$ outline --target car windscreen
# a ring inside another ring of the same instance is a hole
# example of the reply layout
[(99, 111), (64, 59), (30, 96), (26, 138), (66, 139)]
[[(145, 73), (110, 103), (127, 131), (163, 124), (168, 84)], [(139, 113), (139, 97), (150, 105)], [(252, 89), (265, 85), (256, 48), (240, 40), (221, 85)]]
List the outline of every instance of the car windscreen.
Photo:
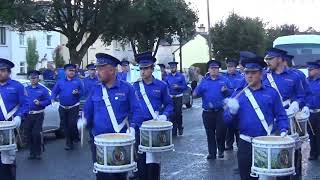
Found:
[(289, 44), (277, 45), (274, 47), (287, 51), (288, 53), (289, 54), (294, 56), (294, 57), (293, 61), (295, 66), (305, 66), (306, 64), (306, 62), (310, 61), (319, 60), (320, 58), (320, 44), (306, 44), (300, 43), (302, 44)]

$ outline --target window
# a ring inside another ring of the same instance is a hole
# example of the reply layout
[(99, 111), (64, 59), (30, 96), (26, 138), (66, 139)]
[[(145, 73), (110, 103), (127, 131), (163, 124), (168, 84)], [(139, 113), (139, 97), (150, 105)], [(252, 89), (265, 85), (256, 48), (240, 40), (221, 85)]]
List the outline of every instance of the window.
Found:
[(19, 36), (19, 42), (20, 46), (25, 46), (25, 33), (20, 33)]
[(52, 46), (52, 35), (47, 35), (47, 46), (50, 47)]
[(20, 62), (20, 73), (23, 73), (21, 74), (26, 73), (26, 63), (24, 62)]
[(120, 49), (120, 45), (118, 41), (115, 41), (115, 48), (116, 50), (120, 50), (119, 47)]
[(6, 45), (6, 28), (4, 27), (0, 27), (0, 45)]

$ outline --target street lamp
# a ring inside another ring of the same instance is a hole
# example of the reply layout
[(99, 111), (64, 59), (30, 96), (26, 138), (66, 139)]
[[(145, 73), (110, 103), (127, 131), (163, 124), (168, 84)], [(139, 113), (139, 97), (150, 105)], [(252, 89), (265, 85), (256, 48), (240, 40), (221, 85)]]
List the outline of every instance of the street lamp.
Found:
[(208, 39), (209, 53), (209, 57), (210, 61), (212, 58), (211, 47), (212, 47), (211, 43), (212, 45), (211, 39), (210, 26), (211, 28), (210, 17), (210, 7), (209, 0), (207, 0), (207, 9), (208, 23)]

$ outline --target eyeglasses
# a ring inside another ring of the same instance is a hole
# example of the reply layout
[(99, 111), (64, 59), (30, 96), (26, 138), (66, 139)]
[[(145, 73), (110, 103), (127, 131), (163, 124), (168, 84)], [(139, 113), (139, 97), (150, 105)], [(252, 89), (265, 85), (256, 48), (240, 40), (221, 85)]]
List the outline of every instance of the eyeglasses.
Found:
[(276, 57), (268, 57), (264, 58), (265, 61), (269, 61), (274, 59)]

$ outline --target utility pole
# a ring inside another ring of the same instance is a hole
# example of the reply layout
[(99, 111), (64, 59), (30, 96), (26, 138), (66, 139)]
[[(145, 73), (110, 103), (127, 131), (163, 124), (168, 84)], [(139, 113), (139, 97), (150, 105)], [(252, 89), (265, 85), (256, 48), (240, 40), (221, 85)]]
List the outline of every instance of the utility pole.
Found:
[(209, 54), (210, 61), (212, 58), (212, 52), (211, 54), (212, 50), (212, 46), (211, 37), (210, 29), (211, 25), (210, 20), (210, 7), (209, 0), (207, 0), (207, 8), (208, 24), (208, 38)]

